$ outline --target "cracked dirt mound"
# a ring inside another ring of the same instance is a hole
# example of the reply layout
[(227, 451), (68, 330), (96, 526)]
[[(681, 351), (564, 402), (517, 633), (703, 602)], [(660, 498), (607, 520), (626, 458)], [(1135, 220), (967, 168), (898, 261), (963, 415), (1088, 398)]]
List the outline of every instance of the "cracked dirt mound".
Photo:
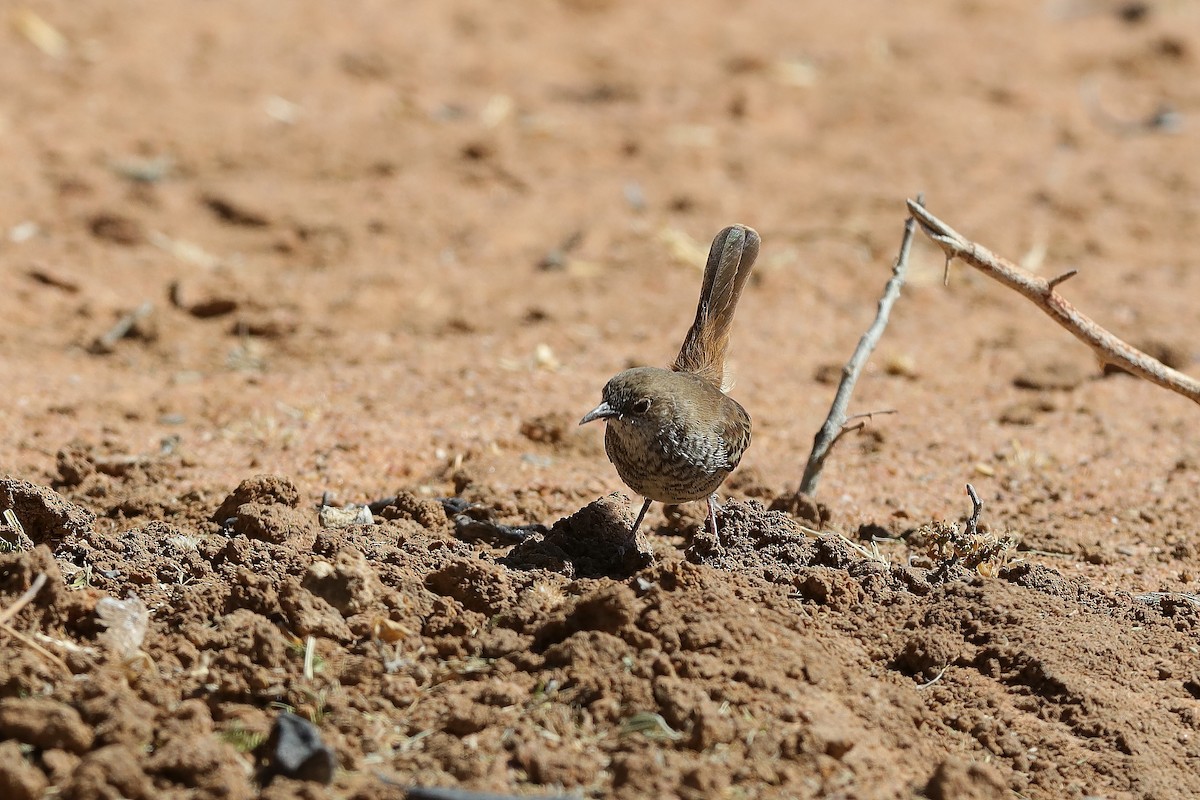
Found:
[[(1192, 739), (1200, 693), (1194, 670), (1198, 610), (1189, 603), (1103, 592), (1039, 566), (1018, 562), (990, 580), (955, 570), (944, 573), (865, 558), (839, 536), (810, 539), (786, 515), (731, 501), (721, 515), (723, 547), (697, 542), (681, 552), (663, 541), (630, 559), (609, 548), (613, 577), (572, 577), (564, 564), (597, 565), (588, 530), (625, 532), (627, 514), (609, 498), (513, 548), (461, 542), (438, 502), (394, 501), (410, 511), (374, 525), (321, 530), (287, 479), (265, 476), (245, 481), (222, 506), (231, 517), (180, 529), (155, 521), (106, 540), (89, 527), (58, 538), (56, 520), (79, 512), (48, 489), (37, 490), (49, 515), (26, 531), (37, 548), (0, 555), (1, 592), (11, 600), (43, 572), (50, 583), (12, 623), (63, 656), (63, 663), (14, 642), (0, 670), (0, 734), (26, 747), (0, 771), (8, 797), (36, 797), (49, 784), (67, 797), (142, 796), (187, 786), (195, 796), (252, 797), (257, 790), (252, 771), (273, 716), (286, 707), (317, 721), (340, 766), (328, 796), (391, 797), (380, 776), (418, 785), (459, 784), (496, 791), (536, 786), (617, 797), (714, 797), (744, 786), (754, 796), (825, 797), (857, 793), (942, 797), (1069, 796), (1079, 786), (1114, 795), (1172, 797), (1200, 791), (1200, 781), (1175, 749)], [(153, 610), (141, 658), (115, 652), (102, 638), (95, 601), (130, 591)], [(87, 581), (65, 579), (57, 562), (80, 558), (94, 565)], [(267, 794), (301, 790), (277, 777)], [(306, 675), (306, 636), (315, 650)]]
[[(393, 798), (404, 784), (594, 797), (1185, 798), (1199, 795), (1196, 581), (1200, 573), (1200, 450), (1194, 405), (1095, 364), (1090, 353), (1017, 297), (956, 265), (944, 286), (941, 253), (918, 241), (905, 290), (850, 411), (897, 410), (838, 443), (814, 502), (794, 496), (797, 478), (842, 364), (870, 320), (901, 234), (905, 198), (923, 190), (930, 210), (966, 235), (1045, 276), (1080, 271), (1061, 291), (1100, 323), (1195, 375), (1200, 324), (1197, 213), (1200, 11), (1194, 3), (972, 2), (801, 4), (779, 0), (645, 4), (622, 0), (384, 3), (42, 3), (6, 10), (0, 32), (0, 147), (8, 157), (0, 208), (0, 509), (14, 512), (0, 527), (0, 614), (45, 574), (45, 585), (0, 633), (0, 798)], [(595, 431), (575, 427), (609, 377), (627, 365), (668, 363), (692, 318), (706, 241), (733, 221), (755, 226), (764, 246), (732, 336), (733, 393), (754, 417), (754, 443), (728, 483), (719, 539), (700, 529), (701, 508), (652, 508), (637, 542), (624, 535), (631, 511)], [(987, 533), (1016, 539), (1016, 558), (987, 578), (939, 563), (926, 524), (962, 519), (966, 482), (979, 489)], [(330, 785), (260, 772), (272, 723), (286, 709), (314, 724), (339, 764)], [(113, 633), (132, 594), (148, 611), (140, 643)]]

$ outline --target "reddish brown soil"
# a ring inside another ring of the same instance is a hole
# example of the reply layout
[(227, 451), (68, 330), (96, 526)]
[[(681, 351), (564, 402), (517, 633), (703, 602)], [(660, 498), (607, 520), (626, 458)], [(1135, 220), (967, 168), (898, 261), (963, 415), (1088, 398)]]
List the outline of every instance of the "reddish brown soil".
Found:
[[(0, 796), (7, 798), (387, 798), (399, 784), (622, 798), (1182, 798), (1200, 796), (1200, 617), (1189, 596), (1200, 574), (1200, 445), (1195, 404), (1124, 375), (1103, 376), (1090, 353), (1019, 297), (957, 265), (943, 287), (941, 254), (919, 241), (909, 283), (851, 410), (897, 409), (839, 443), (816, 495), (832, 515), (818, 538), (767, 505), (791, 496), (841, 365), (870, 320), (902, 231), (905, 198), (924, 190), (930, 209), (966, 234), (1046, 275), (1080, 271), (1061, 291), (1103, 324), (1197, 374), (1200, 264), (1200, 5), (1188, 2), (1056, 2), (641, 3), (624, 0), (386, 3), (86, 3), (46, 0), (8, 14), (0, 34), (0, 148), (3, 152), (0, 324), (0, 504), (14, 511), (29, 540), (0, 527), (14, 551), (0, 554), (0, 614), (44, 572), (46, 587), (0, 633)], [(609, 375), (632, 363), (667, 364), (690, 321), (707, 239), (734, 220), (757, 227), (765, 245), (733, 337), (734, 394), (755, 417), (754, 443), (728, 488), (721, 543), (695, 529), (702, 509), (652, 510), (638, 548), (622, 538), (633, 507), (602, 451), (600, 428), (575, 429)], [(989, 578), (929, 559), (922, 524), (966, 515), (965, 482), (979, 488), (987, 530), (1019, 539), (1019, 559)], [(339, 761), (332, 784), (256, 778), (257, 745), (283, 707), (315, 721)], [(133, 594), (151, 611), (145, 642), (125, 653), (100, 621), (97, 603)], [(368, 525), (323, 528), (316, 511), (324, 494), (334, 506), (399, 496)], [(123, 338), (97, 342), (121, 317), (151, 303)], [(63, 42), (31, 40), (30, 12), (59, 31)], [(1168, 103), (1184, 127), (1137, 126)]]

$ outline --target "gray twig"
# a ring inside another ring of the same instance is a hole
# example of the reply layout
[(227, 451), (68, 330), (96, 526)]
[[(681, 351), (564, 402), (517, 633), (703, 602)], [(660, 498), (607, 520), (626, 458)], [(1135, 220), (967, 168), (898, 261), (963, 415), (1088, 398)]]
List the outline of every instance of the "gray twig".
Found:
[(966, 238), (926, 210), (922, 199), (908, 201), (909, 210), (918, 220), (925, 234), (944, 251), (947, 260), (958, 258), (1029, 299), (1060, 325), (1093, 350), (1102, 361), (1200, 403), (1200, 381), (1173, 369), (1134, 347), (1102, 327), (1081, 312), (1054, 290), (1070, 273), (1049, 281), (1026, 270)]
[(115, 325), (102, 335), (96, 338), (88, 347), (89, 352), (97, 355), (111, 353), (115, 348), (117, 342), (130, 334), (139, 322), (153, 311), (153, 303), (146, 301), (132, 311), (122, 316)]
[(968, 483), (966, 486), (966, 491), (973, 505), (972, 513), (967, 521), (967, 528), (966, 532), (968, 536), (975, 536), (978, 532), (978, 521), (982, 508), (982, 502), (972, 484)]
[[(906, 221), (901, 245), (889, 280), (879, 301), (876, 318), (861, 338), (850, 360), (843, 366), (842, 377), (829, 413), (824, 423), (814, 438), (814, 444), (806, 465), (799, 489), (799, 493), (811, 495), (815, 492), (823, 466), (834, 444), (846, 430), (847, 410), (856, 382), (886, 328), (892, 307), (898, 298), (906, 278), (910, 250), (916, 224), (911, 215)], [(923, 195), (918, 195), (917, 203), (923, 203)]]

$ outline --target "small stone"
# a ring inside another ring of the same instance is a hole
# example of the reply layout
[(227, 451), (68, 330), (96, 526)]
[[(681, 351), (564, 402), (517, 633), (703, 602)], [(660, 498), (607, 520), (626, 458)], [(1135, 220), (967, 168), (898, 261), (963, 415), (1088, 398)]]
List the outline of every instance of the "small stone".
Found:
[(268, 781), (277, 775), (298, 780), (312, 781), (327, 784), (332, 781), (337, 762), (334, 751), (322, 742), (319, 730), (311, 722), (291, 713), (282, 713), (277, 717), (268, 740), (264, 745), (267, 761), (266, 771)]
[(369, 525), (374, 524), (374, 519), (369, 507), (365, 506), (340, 508), (331, 506), (322, 506), (319, 511), (318, 518), (322, 528), (342, 528), (354, 525)]

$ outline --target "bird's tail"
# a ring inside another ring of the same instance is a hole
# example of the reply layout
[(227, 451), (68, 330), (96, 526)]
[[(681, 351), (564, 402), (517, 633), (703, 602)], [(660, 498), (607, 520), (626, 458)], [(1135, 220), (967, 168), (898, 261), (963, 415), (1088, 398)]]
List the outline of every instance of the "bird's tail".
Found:
[(759, 252), (760, 238), (756, 230), (742, 225), (733, 225), (722, 230), (713, 240), (704, 274), (695, 320), (672, 367), (673, 370), (698, 374), (723, 390), (728, 388), (725, 371), (725, 356), (730, 336), (735, 309)]

